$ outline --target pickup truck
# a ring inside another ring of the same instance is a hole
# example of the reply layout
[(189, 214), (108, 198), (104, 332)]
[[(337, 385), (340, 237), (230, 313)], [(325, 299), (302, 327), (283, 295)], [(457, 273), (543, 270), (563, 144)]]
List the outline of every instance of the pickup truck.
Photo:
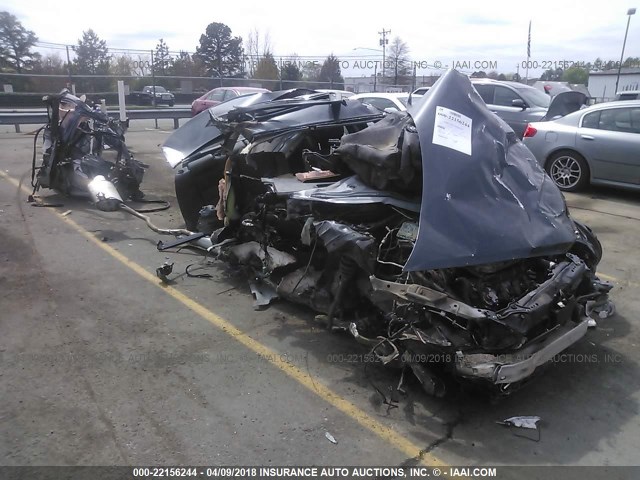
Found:
[[(161, 86), (155, 85), (157, 86), (146, 86), (139, 92), (131, 92), (130, 95), (132, 102), (138, 105), (155, 105), (166, 104), (173, 107), (175, 103), (175, 98), (173, 94)], [(154, 87), (155, 89), (155, 99), (154, 96)]]

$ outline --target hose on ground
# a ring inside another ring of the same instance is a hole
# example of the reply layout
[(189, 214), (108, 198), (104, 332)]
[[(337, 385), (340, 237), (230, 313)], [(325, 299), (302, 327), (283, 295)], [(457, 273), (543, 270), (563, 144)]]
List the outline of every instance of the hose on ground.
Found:
[(149, 217), (126, 205), (123, 202), (120, 206), (120, 209), (132, 215), (145, 221), (149, 228), (157, 233), (167, 235), (191, 235), (195, 233), (185, 229), (166, 229), (155, 226)]

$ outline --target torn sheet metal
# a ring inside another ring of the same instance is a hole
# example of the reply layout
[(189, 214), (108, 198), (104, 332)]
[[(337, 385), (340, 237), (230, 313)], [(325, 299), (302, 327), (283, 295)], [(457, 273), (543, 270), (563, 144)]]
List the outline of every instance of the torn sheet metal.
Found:
[(265, 250), (259, 243), (252, 241), (231, 247), (229, 250), (241, 263), (249, 264), (252, 258), (257, 258), (270, 270), (290, 265), (296, 262), (296, 258), (292, 255), (288, 253), (280, 251), (270, 246)]
[(534, 429), (538, 429), (538, 422), (542, 419), (538, 416), (514, 416), (516, 417), (511, 417), (497, 423), (508, 426), (511, 426), (519, 428)]
[(541, 418), (538, 416), (518, 416), (514, 417), (511, 417), (504, 420), (496, 422), (497, 423), (509, 427), (531, 430), (537, 431), (537, 438), (530, 438), (529, 436), (516, 434), (516, 436), (522, 437), (531, 440), (538, 442), (541, 438), (541, 431), (539, 425)]
[(351, 176), (327, 186), (302, 190), (291, 195), (291, 198), (297, 200), (321, 202), (339, 205), (366, 204), (374, 204), (376, 203), (395, 206), (409, 211), (420, 212), (420, 203), (415, 200), (404, 197), (402, 195), (389, 192), (382, 191), (366, 185), (358, 176)]
[(278, 294), (274, 286), (265, 282), (251, 281), (249, 284), (251, 292), (254, 298), (253, 309), (259, 310), (269, 305), (274, 300), (278, 299)]
[[(423, 185), (418, 239), (405, 268), (410, 271), (467, 266), (545, 255), (564, 253), (576, 239), (575, 226), (568, 216), (565, 203), (561, 193), (545, 173), (528, 149), (521, 143), (508, 125), (487, 109), (484, 103), (473, 87), (467, 76), (452, 70), (442, 76), (412, 112), (421, 145)], [(437, 121), (439, 108), (444, 108), (470, 120), (472, 129), (470, 153), (432, 142)]]

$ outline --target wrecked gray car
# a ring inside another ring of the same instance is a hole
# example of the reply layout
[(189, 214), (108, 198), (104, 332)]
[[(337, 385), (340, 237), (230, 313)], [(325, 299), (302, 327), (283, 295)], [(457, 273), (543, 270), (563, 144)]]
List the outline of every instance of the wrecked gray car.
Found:
[(589, 228), (570, 218), (563, 196), (511, 129), (488, 110), (466, 76), (449, 70), (410, 111), (385, 114), (357, 101), (331, 99), (326, 95), (295, 91), (251, 95), (201, 113), (172, 135), (162, 147), (169, 162), (178, 167), (175, 190), (188, 229), (206, 234), (204, 245), (219, 258), (250, 270), (253, 294), (261, 305), (277, 297), (313, 308), (328, 328), (347, 331), (384, 365), (410, 368), (428, 393), (443, 396), (448, 379), (469, 380), (508, 393), (532, 376), (536, 369), (579, 340), (587, 331), (591, 315), (612, 312), (607, 295), (612, 286), (597, 279), (596, 269), (602, 254), (600, 242)]

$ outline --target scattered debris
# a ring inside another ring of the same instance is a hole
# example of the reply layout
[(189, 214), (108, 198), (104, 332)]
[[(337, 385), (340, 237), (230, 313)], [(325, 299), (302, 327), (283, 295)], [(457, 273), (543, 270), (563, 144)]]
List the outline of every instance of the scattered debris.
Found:
[(71, 214), (72, 212), (72, 210), (69, 210), (65, 211), (65, 212), (60, 215), (64, 217), (65, 217)]
[(168, 283), (171, 281), (166, 277), (171, 274), (173, 270), (174, 263), (170, 263), (166, 260), (165, 263), (156, 269), (156, 274), (158, 278), (160, 278), (163, 283)]
[(275, 287), (266, 281), (256, 281), (249, 282), (250, 289), (254, 298), (254, 302), (253, 307), (255, 310), (259, 310), (269, 305), (274, 300), (278, 298), (278, 294)]
[(496, 423), (509, 427), (535, 430), (539, 433), (536, 439), (532, 438), (525, 435), (515, 435), (535, 441), (540, 441), (541, 435), (541, 430), (538, 424), (542, 419), (538, 416), (517, 416), (515, 417), (511, 417), (501, 421), (497, 421)]
[(334, 438), (332, 434), (326, 431), (325, 436), (331, 443), (336, 444), (339, 442)]
[(158, 241), (157, 246), (157, 251), (162, 251), (179, 246), (190, 243), (201, 238), (205, 237), (204, 233), (199, 232), (191, 235), (180, 236), (175, 240), (167, 242), (163, 242), (162, 240)]

